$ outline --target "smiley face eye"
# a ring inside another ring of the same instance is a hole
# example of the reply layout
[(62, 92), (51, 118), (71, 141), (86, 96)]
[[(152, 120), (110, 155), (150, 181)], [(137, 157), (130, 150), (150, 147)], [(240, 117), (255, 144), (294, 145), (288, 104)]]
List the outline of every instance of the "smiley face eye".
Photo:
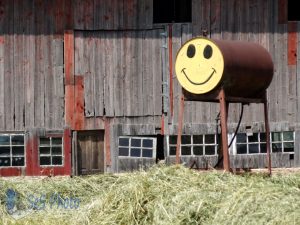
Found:
[(205, 46), (203, 54), (206, 59), (207, 59), (211, 58), (213, 51), (212, 47), (210, 45), (206, 45), (206, 48)]
[(192, 44), (191, 43), (188, 47), (187, 51), (187, 55), (189, 58), (193, 58), (195, 56), (196, 50), (194, 45)]

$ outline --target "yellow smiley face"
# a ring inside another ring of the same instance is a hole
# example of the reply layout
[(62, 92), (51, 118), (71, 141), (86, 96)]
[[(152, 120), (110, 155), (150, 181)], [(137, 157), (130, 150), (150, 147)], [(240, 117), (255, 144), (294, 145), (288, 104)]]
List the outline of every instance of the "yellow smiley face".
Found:
[(178, 52), (175, 64), (175, 70), (177, 78), (182, 87), (188, 91), (195, 94), (202, 94), (207, 93), (214, 89), (219, 83), (222, 77), (223, 72), (224, 68), (224, 61), (223, 56), (220, 50), (216, 44), (212, 41), (208, 39), (204, 38), (194, 38), (185, 43)]

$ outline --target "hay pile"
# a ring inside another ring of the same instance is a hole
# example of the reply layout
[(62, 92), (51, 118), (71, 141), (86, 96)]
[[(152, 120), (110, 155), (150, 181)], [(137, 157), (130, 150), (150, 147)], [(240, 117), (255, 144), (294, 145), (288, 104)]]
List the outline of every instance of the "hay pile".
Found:
[[(300, 174), (274, 175), (271, 179), (261, 174), (253, 175), (245, 174), (240, 176), (217, 172), (200, 173), (179, 166), (165, 167), (152, 167), (148, 172), (140, 172), (118, 175), (102, 175), (70, 178), (60, 177), (37, 179), (28, 178), (0, 179), (0, 224), (55, 224), (59, 225), (66, 224), (171, 224), (279, 224), (300, 224)], [(58, 192), (63, 196), (73, 196), (79, 198), (81, 202), (78, 209), (65, 209), (54, 207), (50, 209), (48, 201), (44, 210), (26, 210), (26, 199), (30, 193), (37, 195), (45, 192), (47, 199), (52, 192)], [(6, 212), (6, 195), (5, 191), (9, 188), (16, 190), (19, 196), (18, 204), (19, 210), (24, 210), (27, 214), (22, 218), (15, 219)]]

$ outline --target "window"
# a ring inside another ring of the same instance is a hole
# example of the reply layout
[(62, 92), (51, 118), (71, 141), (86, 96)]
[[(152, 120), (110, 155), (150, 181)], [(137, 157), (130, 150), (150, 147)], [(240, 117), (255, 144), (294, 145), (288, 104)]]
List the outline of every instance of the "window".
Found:
[(191, 22), (191, 0), (153, 0), (153, 23), (176, 23), (187, 22)]
[[(181, 136), (181, 140), (180, 155), (183, 156), (190, 156), (217, 155), (217, 144), (216, 135), (212, 134), (208, 134), (206, 135), (183, 135)], [(174, 156), (176, 155), (176, 151), (177, 135), (171, 135), (173, 136), (169, 136), (167, 141), (168, 145), (168, 150), (169, 156)]]
[[(266, 134), (264, 133), (254, 133), (252, 134), (254, 135), (248, 136), (244, 133), (238, 133), (234, 141), (235, 143), (233, 148), (233, 152), (237, 154), (251, 154), (266, 153)], [(282, 132), (273, 132), (270, 134), (271, 148), (271, 152), (275, 153), (276, 152), (294, 153), (294, 132), (292, 131), (286, 131)]]
[(152, 158), (156, 157), (155, 152), (156, 154), (156, 138), (144, 137), (119, 137), (119, 156), (123, 157), (127, 157), (148, 158)]
[(0, 167), (7, 167), (24, 166), (25, 164), (25, 154), (24, 139), (24, 135), (22, 134), (0, 134)]
[(39, 149), (39, 153), (40, 165), (43, 166), (59, 166), (63, 165), (63, 151), (62, 138), (60, 137), (42, 137), (38, 140), (40, 141)]
[[(289, 0), (288, 3), (288, 20), (291, 21), (299, 21), (300, 19), (299, 9), (298, 6), (299, 2), (294, 0)], [(284, 10), (283, 8), (282, 10)]]

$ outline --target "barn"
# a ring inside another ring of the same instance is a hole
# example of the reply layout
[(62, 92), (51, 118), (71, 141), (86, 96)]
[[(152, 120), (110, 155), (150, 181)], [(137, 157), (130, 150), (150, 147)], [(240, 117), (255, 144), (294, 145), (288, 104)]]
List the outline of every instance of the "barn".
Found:
[[(192, 37), (203, 36), (214, 39), (251, 41), (260, 44), (270, 52), (275, 66), (275, 73), (268, 92), (272, 163), (272, 167), (300, 167), (300, 72), (298, 50), (299, 17), (295, 11), (294, 1), (278, 0), (106, 0), (0, 0), (0, 176), (75, 175), (130, 171), (148, 167), (163, 159), (167, 163), (175, 163), (179, 108), (182, 89), (176, 78), (174, 64), (177, 52), (182, 45)], [(202, 168), (211, 168), (217, 165), (219, 157), (218, 147), (220, 130), (218, 118), (219, 104), (189, 101), (185, 103), (180, 151), (181, 164)], [(240, 128), (229, 150), (231, 168), (265, 168), (267, 164), (263, 106), (258, 103), (245, 106)], [(240, 115), (241, 105), (230, 105), (228, 123), (229, 141), (235, 131)]]

